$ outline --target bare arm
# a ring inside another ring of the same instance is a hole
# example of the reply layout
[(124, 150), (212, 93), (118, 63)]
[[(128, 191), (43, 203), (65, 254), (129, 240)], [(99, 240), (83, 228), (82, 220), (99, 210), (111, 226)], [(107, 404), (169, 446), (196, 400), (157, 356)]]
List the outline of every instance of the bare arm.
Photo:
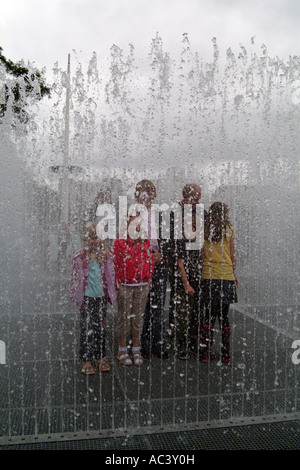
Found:
[(230, 242), (230, 255), (232, 263), (233, 269), (233, 273), (236, 283), (237, 288), (239, 285), (239, 283), (236, 274), (236, 261), (235, 250), (235, 246), (234, 239), (231, 239)]
[(189, 294), (193, 294), (195, 293), (194, 289), (190, 286), (184, 266), (184, 260), (182, 259), (178, 259), (177, 263), (182, 282), (186, 293)]
[(163, 259), (161, 253), (159, 252), (154, 252), (153, 255), (155, 263), (155, 264), (159, 264), (162, 260)]

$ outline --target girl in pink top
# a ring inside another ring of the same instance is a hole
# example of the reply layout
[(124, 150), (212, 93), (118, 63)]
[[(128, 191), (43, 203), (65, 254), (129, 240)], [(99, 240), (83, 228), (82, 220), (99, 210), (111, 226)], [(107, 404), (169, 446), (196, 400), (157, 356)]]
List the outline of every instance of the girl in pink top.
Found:
[(105, 372), (110, 370), (110, 366), (106, 358), (106, 345), (105, 341), (106, 309), (107, 300), (113, 304), (116, 297), (114, 268), (113, 267), (113, 260), (105, 246), (104, 242), (98, 237), (96, 224), (92, 224), (86, 230), (84, 236), (84, 247), (75, 253), (72, 260), (71, 277), (68, 292), (68, 297), (80, 310), (80, 357), (82, 361), (81, 372), (87, 375), (94, 374), (95, 372), (92, 361), (100, 371)]

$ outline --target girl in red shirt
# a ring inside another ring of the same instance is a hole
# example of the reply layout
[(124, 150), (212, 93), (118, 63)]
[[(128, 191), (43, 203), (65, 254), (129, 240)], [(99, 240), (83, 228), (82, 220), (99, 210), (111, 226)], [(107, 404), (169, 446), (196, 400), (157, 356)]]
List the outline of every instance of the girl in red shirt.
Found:
[[(128, 235), (126, 239), (119, 238), (114, 242), (113, 251), (118, 289), (118, 319), (116, 331), (118, 339), (119, 347), (117, 358), (121, 364), (126, 366), (143, 364), (143, 358), (140, 352), (140, 337), (143, 325), (143, 317), (151, 283), (151, 279), (154, 269), (154, 261), (150, 243), (141, 230), (139, 214), (128, 218), (127, 231)], [(132, 335), (132, 360), (129, 355), (126, 344), (128, 335)]]

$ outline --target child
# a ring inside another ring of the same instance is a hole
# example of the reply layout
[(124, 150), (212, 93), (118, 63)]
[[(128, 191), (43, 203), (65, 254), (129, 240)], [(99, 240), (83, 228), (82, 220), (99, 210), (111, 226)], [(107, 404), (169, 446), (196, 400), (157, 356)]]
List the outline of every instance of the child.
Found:
[[(199, 244), (198, 249), (188, 249), (189, 243), (194, 243), (195, 239), (189, 240), (184, 237), (180, 240), (176, 240), (174, 256), (177, 261), (177, 271), (174, 272), (177, 277), (177, 283), (174, 298), (174, 317), (177, 357), (184, 360), (190, 357), (189, 352), (198, 354), (198, 338), (200, 329), (201, 317), (201, 273), (202, 269), (201, 248)], [(193, 213), (193, 231), (196, 232), (197, 228), (195, 210)]]
[(238, 283), (235, 272), (236, 265), (235, 254), (235, 245), (234, 243), (235, 233), (229, 220), (229, 209), (227, 205), (221, 202), (216, 202), (211, 205), (205, 221), (203, 255), (202, 286), (202, 297), (205, 304), (205, 312), (204, 323), (201, 328), (203, 349), (202, 352), (202, 362), (208, 362), (216, 357), (211, 353), (211, 349), (213, 342), (213, 330), (216, 318), (218, 318), (222, 334), (222, 355), (221, 359), (223, 363), (230, 363), (230, 337), (231, 331), (229, 321), (229, 308), (231, 303), (237, 302), (236, 286), (238, 288)]
[(113, 289), (113, 284), (108, 285), (107, 275), (110, 261), (109, 254), (105, 247), (104, 242), (97, 236), (97, 224), (91, 224), (85, 231), (83, 239), (84, 243), (84, 247), (74, 254), (72, 261), (71, 276), (68, 293), (69, 298), (80, 310), (80, 357), (82, 360), (81, 372), (86, 375), (90, 375), (96, 373), (92, 364), (93, 360), (95, 365), (102, 372), (106, 372), (110, 370), (110, 366), (106, 358), (105, 326), (106, 322), (106, 310), (107, 298), (110, 302), (114, 301)]
[(151, 282), (151, 287), (145, 308), (143, 328), (141, 336), (141, 343), (142, 353), (145, 358), (149, 358), (153, 355), (165, 360), (169, 356), (165, 346), (164, 333), (164, 306), (166, 294), (167, 282), (167, 275), (166, 250), (167, 246), (166, 242), (162, 240), (160, 232), (162, 227), (160, 221), (156, 219), (156, 215), (159, 215), (153, 206), (153, 202), (156, 197), (156, 188), (152, 181), (144, 179), (136, 184), (135, 198), (137, 203), (141, 205), (141, 216), (143, 220), (145, 229), (148, 233), (155, 264), (154, 271)]
[[(143, 326), (143, 320), (144, 312), (150, 288), (151, 279), (154, 269), (154, 261), (149, 239), (146, 239), (139, 223), (139, 215), (129, 216), (127, 226), (127, 238), (123, 239), (119, 238), (114, 242), (113, 251), (116, 272), (117, 284), (119, 286), (118, 297), (118, 321), (116, 331), (118, 339), (119, 347), (117, 358), (122, 365), (129, 366), (133, 364), (138, 366), (143, 364), (143, 358), (140, 351), (140, 338)], [(132, 336), (132, 348), (133, 362), (128, 354), (126, 344), (126, 338), (131, 334)]]

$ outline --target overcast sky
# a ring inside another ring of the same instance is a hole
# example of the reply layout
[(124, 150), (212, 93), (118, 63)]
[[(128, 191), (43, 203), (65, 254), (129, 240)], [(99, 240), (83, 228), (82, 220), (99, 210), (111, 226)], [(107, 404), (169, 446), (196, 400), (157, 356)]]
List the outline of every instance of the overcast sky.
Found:
[(241, 43), (246, 49), (254, 35), (256, 45), (266, 44), (270, 56), (278, 56), (283, 59), (287, 59), (289, 55), (300, 55), (300, 0), (109, 0), (0, 0), (0, 44), (6, 57), (16, 61), (21, 59), (32, 62), (39, 68), (45, 67), (49, 69), (57, 60), (63, 68), (67, 61), (67, 54), (73, 50), (84, 53), (89, 59), (94, 51), (101, 55), (108, 56), (110, 48), (114, 43), (126, 51), (130, 42), (135, 48), (136, 54), (147, 55), (152, 40), (158, 32), (162, 39), (167, 52), (179, 46), (183, 33), (188, 33), (193, 50), (199, 52), (201, 58), (206, 59), (212, 56), (212, 38), (216, 37), (221, 50), (230, 47), (234, 50), (238, 50)]

